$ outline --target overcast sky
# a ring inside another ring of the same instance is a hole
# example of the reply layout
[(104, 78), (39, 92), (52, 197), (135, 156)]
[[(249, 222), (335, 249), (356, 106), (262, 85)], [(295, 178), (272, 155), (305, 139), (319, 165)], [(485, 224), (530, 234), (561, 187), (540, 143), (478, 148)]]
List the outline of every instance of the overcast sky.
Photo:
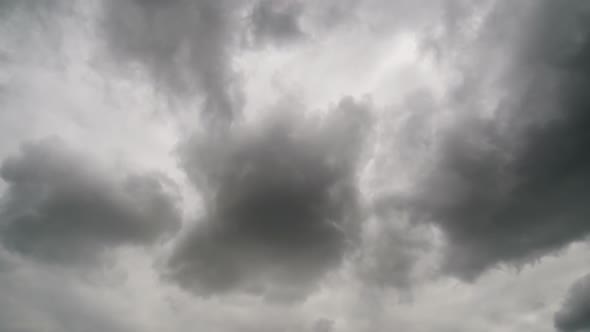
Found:
[(0, 332), (188, 332), (431, 332), (582, 332), (590, 330), (590, 59), (590, 2), (583, 0), (67, 0), (0, 0)]

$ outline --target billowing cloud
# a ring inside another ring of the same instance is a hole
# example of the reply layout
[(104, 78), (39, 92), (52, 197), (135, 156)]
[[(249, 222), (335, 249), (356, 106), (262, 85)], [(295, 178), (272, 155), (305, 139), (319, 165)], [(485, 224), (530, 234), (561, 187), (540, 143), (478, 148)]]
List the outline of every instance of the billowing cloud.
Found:
[(204, 111), (210, 115), (229, 119), (235, 111), (235, 79), (231, 64), (231, 51), (235, 45), (239, 11), (245, 1), (205, 0), (194, 1), (190, 0), (156, 1), (152, 0), (128, 0), (122, 1), (110, 0), (105, 2), (103, 25), (107, 50), (124, 63), (139, 64), (153, 79), (158, 88), (169, 96), (190, 97), (201, 91), (204, 97)]
[(206, 211), (204, 219), (178, 246), (170, 262), (171, 277), (177, 280), (180, 284), (201, 294), (223, 293), (229, 291), (259, 293), (269, 297), (299, 297), (317, 282), (320, 277), (340, 262), (355, 239), (360, 222), (358, 196), (355, 173), (368, 123), (368, 106), (350, 99), (345, 99), (315, 126), (297, 115), (274, 117), (260, 125), (237, 130), (223, 137), (201, 139), (196, 137), (185, 144), (182, 150), (184, 166), (196, 186), (204, 196)]
[(565, 302), (560, 310), (555, 314), (555, 325), (559, 331), (568, 332), (580, 332), (590, 330), (590, 276), (586, 276), (575, 282), (569, 291)]
[(69, 148), (59, 139), (49, 139), (23, 145), (19, 155), (6, 159), (2, 164), (0, 175), (9, 187), (2, 201), (0, 235), (4, 246), (14, 252), (43, 261), (62, 264), (87, 264), (95, 262), (108, 250), (114, 247), (127, 244), (136, 245), (149, 244), (177, 229), (179, 225), (179, 214), (174, 200), (166, 191), (162, 181), (156, 175), (132, 175), (126, 176), (112, 175), (86, 160), (84, 155)]
[[(473, 279), (490, 267), (503, 263), (521, 265), (565, 246), (571, 242), (584, 239), (590, 232), (587, 216), (590, 212), (587, 198), (590, 193), (584, 184), (590, 180), (590, 160), (585, 152), (590, 140), (590, 119), (587, 110), (590, 106), (590, 99), (586, 92), (590, 83), (590, 58), (588, 54), (590, 43), (590, 27), (584, 17), (590, 12), (583, 1), (571, 1), (566, 4), (549, 3), (538, 8), (530, 23), (535, 29), (529, 31), (519, 26), (514, 27), (527, 32), (518, 34), (519, 47), (512, 51), (509, 63), (502, 64), (507, 72), (498, 78), (498, 85), (505, 85), (499, 90), (507, 97), (500, 97), (492, 117), (473, 108), (487, 106), (474, 99), (484, 97), (476, 90), (470, 90), (454, 107), (466, 107), (471, 110), (469, 116), (459, 117), (449, 134), (440, 139), (438, 158), (430, 168), (430, 173), (420, 185), (414, 202), (416, 214), (440, 227), (446, 236), (448, 247), (444, 269), (465, 279)], [(561, 45), (559, 55), (552, 49), (556, 45)], [(495, 85), (485, 85), (483, 91), (489, 91)], [(505, 26), (497, 28), (497, 22), (489, 28), (503, 30)], [(488, 31), (488, 35), (497, 38), (495, 34)], [(490, 71), (488, 78), (497, 74)]]
[[(587, 273), (588, 251), (588, 159), (586, 153), (589, 99), (589, 6), (585, 0), (321, 0), (121, 0), (29, 2), (0, 1), (0, 331), (186, 331), (198, 326), (209, 332), (287, 331), (501, 331), (570, 332), (585, 325), (587, 277), (575, 285), (557, 314), (556, 308), (574, 279)], [(55, 134), (60, 140), (38, 140)], [(367, 94), (372, 102), (359, 101)]]

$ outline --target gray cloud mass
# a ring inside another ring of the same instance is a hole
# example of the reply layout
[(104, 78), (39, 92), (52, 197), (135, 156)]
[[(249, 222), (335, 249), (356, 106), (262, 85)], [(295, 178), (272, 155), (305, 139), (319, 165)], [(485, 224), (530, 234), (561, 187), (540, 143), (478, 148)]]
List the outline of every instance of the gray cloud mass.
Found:
[(205, 137), (205, 142), (196, 137), (183, 145), (182, 152), (184, 166), (198, 189), (202, 191), (206, 202), (205, 220), (180, 242), (170, 262), (171, 276), (186, 287), (202, 294), (222, 293), (234, 290), (264, 294), (269, 297), (286, 298), (300, 297), (330, 268), (337, 266), (354, 240), (360, 223), (358, 195), (355, 180), (355, 171), (367, 124), (367, 105), (345, 98), (316, 128), (296, 117), (273, 118), (260, 127), (236, 132), (222, 139)]
[(327, 319), (324, 318), (317, 320), (314, 325), (314, 329), (313, 332), (331, 332), (333, 329), (333, 322)]
[(260, 0), (254, 4), (248, 16), (251, 29), (250, 34), (251, 43), (258, 44), (264, 44), (268, 43), (283, 44), (303, 38), (305, 34), (302, 29), (300, 20), (304, 9), (303, 3), (296, 1), (276, 1)]
[(1, 178), (8, 184), (8, 191), (2, 200), (0, 235), (3, 244), (12, 251), (43, 261), (68, 265), (93, 264), (108, 250), (116, 246), (129, 244), (136, 245), (148, 244), (176, 230), (179, 225), (179, 214), (174, 200), (165, 191), (158, 177), (147, 175), (128, 175), (119, 183), (116, 176), (111, 177), (85, 160), (83, 155), (70, 149), (59, 139), (48, 139), (37, 143), (22, 145), (21, 154), (5, 160), (0, 170)]
[[(521, 44), (513, 55), (514, 62), (507, 65), (508, 74), (500, 81), (506, 90), (507, 96), (496, 109), (498, 115), (490, 121), (473, 114), (459, 121), (452, 131), (441, 140), (438, 160), (431, 167), (431, 172), (420, 185), (413, 202), (416, 215), (440, 227), (446, 236), (448, 244), (444, 266), (446, 271), (468, 280), (474, 279), (489, 268), (502, 263), (522, 265), (584, 238), (590, 233), (587, 184), (590, 179), (590, 161), (586, 152), (590, 139), (590, 99), (587, 91), (590, 86), (590, 27), (585, 18), (590, 12), (584, 1), (568, 1), (567, 4), (550, 2), (538, 7), (532, 21), (535, 29), (528, 31), (517, 25), (525, 38), (518, 39)], [(464, 101), (453, 105), (472, 107), (477, 104)], [(476, 89), (464, 98), (479, 98)]]
[(114, 57), (124, 63), (139, 63), (153, 79), (158, 89), (164, 90), (164, 95), (190, 97), (202, 91), (204, 98), (204, 109), (207, 114), (227, 119), (232, 117), (236, 111), (235, 99), (232, 93), (234, 76), (230, 61), (236, 37), (239, 10), (244, 1), (208, 0), (191, 1), (187, 0), (160, 1), (154, 0), (128, 0), (120, 1), (110, 0), (105, 2), (103, 25), (107, 48)]
[(582, 332), (590, 329), (590, 276), (585, 276), (574, 283), (570, 290), (562, 307), (555, 315), (555, 326), (559, 331), (568, 332)]

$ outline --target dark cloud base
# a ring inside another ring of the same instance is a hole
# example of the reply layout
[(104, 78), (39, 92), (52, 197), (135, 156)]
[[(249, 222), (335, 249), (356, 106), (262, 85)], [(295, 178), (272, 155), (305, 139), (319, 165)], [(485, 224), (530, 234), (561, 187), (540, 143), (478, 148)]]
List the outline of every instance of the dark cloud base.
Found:
[(256, 128), (233, 132), (224, 137), (205, 141), (195, 137), (182, 148), (185, 168), (195, 184), (205, 197), (207, 212), (204, 220), (179, 243), (169, 264), (172, 278), (178, 280), (180, 284), (201, 294), (212, 294), (238, 291), (263, 294), (269, 298), (282, 299), (298, 298), (309, 290), (328, 270), (337, 266), (357, 236), (360, 221), (358, 195), (355, 182), (355, 172), (367, 121), (366, 106), (349, 99), (343, 101), (323, 120), (323, 124), (315, 128), (298, 118), (281, 115)]

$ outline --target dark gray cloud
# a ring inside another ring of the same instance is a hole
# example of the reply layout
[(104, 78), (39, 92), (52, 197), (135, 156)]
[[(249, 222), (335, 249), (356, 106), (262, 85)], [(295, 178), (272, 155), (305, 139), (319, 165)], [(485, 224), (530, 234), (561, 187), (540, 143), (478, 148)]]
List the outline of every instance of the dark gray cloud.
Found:
[(8, 190), (2, 201), (0, 233), (3, 245), (12, 251), (44, 261), (63, 264), (84, 264), (93, 263), (107, 251), (115, 246), (129, 244), (148, 244), (177, 229), (179, 225), (179, 215), (176, 205), (158, 177), (153, 175), (129, 175), (118, 181), (118, 177), (102, 171), (84, 159), (84, 156), (66, 147), (59, 139), (49, 139), (40, 142), (23, 145), (20, 154), (4, 161), (0, 170), (1, 179), (8, 185)]
[(191, 179), (204, 196), (206, 208), (204, 220), (181, 241), (170, 260), (170, 276), (184, 286), (202, 295), (234, 291), (263, 294), (276, 300), (297, 299), (316, 283), (321, 276), (340, 262), (356, 237), (360, 221), (358, 195), (356, 187), (355, 170), (369, 121), (366, 105), (346, 98), (317, 126), (300, 119), (299, 115), (285, 116), (281, 115), (253, 128), (235, 131), (222, 137), (195, 137), (182, 147), (183, 164)]
[[(505, 72), (498, 80), (506, 97), (501, 98), (492, 121), (476, 115), (481, 95), (477, 89), (491, 87), (485, 84), (478, 86), (470, 80), (496, 74), (487, 70), (499, 63), (482, 64), (479, 75), (471, 73), (466, 82), (471, 86), (455, 97), (453, 107), (469, 109), (471, 115), (458, 121), (449, 135), (440, 140), (439, 158), (431, 167), (431, 172), (422, 183), (413, 202), (416, 216), (440, 227), (446, 236), (448, 247), (444, 267), (446, 271), (466, 279), (473, 279), (490, 267), (503, 263), (521, 265), (561, 248), (574, 241), (582, 240), (590, 233), (588, 199), (590, 193), (586, 185), (590, 179), (590, 160), (586, 152), (590, 139), (590, 98), (587, 91), (590, 86), (590, 27), (588, 17), (590, 9), (585, 1), (540, 2), (534, 14), (527, 19), (524, 26), (510, 25), (508, 21), (495, 20), (493, 14), (478, 46), (482, 47), (487, 41), (506, 52), (500, 60), (506, 62), (506, 53), (511, 55), (509, 63), (503, 63)], [(508, 36), (507, 26), (513, 28), (516, 43), (499, 43)], [(502, 14), (507, 7), (498, 8)]]
[(581, 332), (590, 330), (590, 276), (586, 276), (575, 282), (569, 291), (566, 299), (561, 309), (555, 314), (555, 326), (559, 331), (568, 332)]
[(231, 117), (236, 111), (236, 90), (234, 73), (231, 67), (231, 51), (235, 45), (239, 11), (245, 1), (205, 0), (173, 0), (169, 1), (147, 0), (110, 0), (105, 3), (103, 24), (107, 46), (116, 59), (128, 63), (139, 63), (155, 81), (156, 85), (167, 94), (178, 96), (193, 96), (198, 92), (203, 92), (205, 102), (203, 111), (224, 118)]
[(275, 43), (280, 45), (286, 43), (298, 40), (305, 36), (301, 26), (301, 20), (304, 8), (303, 4), (297, 1), (278, 1), (260, 0), (254, 4), (248, 18), (249, 19), (250, 31), (248, 36), (250, 43), (257, 44)]

